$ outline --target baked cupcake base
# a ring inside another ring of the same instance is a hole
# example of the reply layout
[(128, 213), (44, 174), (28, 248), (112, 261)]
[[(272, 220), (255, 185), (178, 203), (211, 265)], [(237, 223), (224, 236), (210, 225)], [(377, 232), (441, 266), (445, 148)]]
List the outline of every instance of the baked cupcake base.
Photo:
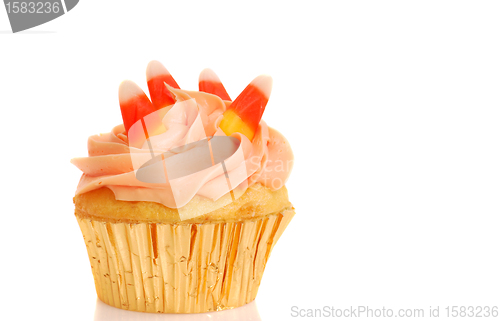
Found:
[(254, 300), (268, 259), (272, 249), (295, 213), (293, 208), (289, 207), (279, 212), (257, 218), (234, 222), (196, 223), (191, 224), (106, 222), (85, 217), (76, 214), (87, 248), (98, 297), (107, 304), (122, 309), (145, 312), (170, 313), (197, 313), (222, 310), (241, 306)]

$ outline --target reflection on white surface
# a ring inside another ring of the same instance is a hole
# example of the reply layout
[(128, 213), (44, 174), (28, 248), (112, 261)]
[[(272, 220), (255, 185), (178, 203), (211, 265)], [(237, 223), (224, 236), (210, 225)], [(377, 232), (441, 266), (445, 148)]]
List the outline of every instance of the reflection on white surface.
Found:
[(138, 320), (145, 321), (203, 321), (207, 320), (228, 321), (262, 321), (259, 315), (255, 301), (238, 308), (215, 312), (192, 314), (168, 314), (135, 312), (119, 309), (108, 305), (97, 299), (94, 317), (94, 321), (134, 321)]

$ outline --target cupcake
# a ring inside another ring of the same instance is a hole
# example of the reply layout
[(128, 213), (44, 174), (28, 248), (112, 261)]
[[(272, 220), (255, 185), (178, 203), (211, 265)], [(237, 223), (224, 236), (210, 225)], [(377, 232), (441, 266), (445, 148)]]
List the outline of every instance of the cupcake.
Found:
[(124, 81), (119, 88), (119, 100), (123, 123), (113, 128), (110, 133), (91, 136), (88, 141), (88, 157), (75, 158), (70, 161), (83, 172), (74, 198), (75, 214), (86, 245), (98, 297), (109, 305), (126, 310), (159, 313), (196, 313), (222, 310), (241, 306), (255, 299), (267, 261), (274, 246), (295, 213), (284, 185), (291, 171), (293, 156), (289, 143), (279, 132), (269, 127), (261, 118), (270, 96), (272, 81), (268, 76), (257, 76), (233, 102), (218, 77), (208, 68), (200, 74), (199, 91), (182, 90), (164, 66), (153, 60), (146, 71), (150, 98), (132, 81)]

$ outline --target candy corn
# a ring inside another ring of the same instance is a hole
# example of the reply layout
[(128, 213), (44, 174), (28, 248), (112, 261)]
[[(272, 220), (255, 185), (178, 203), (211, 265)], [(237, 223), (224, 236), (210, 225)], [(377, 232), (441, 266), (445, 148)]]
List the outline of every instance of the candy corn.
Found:
[(211, 69), (207, 68), (202, 71), (199, 78), (199, 90), (208, 93), (213, 94), (219, 96), (223, 100), (231, 101), (231, 100), (227, 92), (217, 75)]
[(131, 126), (139, 120), (156, 110), (155, 108), (146, 95), (138, 85), (131, 81), (127, 80), (121, 83), (119, 87), (119, 100), (123, 123), (128, 134), (128, 132)]
[(250, 140), (252, 140), (254, 136), (271, 93), (272, 85), (272, 78), (268, 76), (262, 75), (254, 79), (241, 93), (232, 103), (228, 109), (224, 112), (222, 121), (221, 121), (219, 126), (224, 132), (228, 136), (236, 132), (242, 133), (244, 135)]
[[(148, 65), (146, 72), (148, 86), (151, 97), (151, 101), (137, 85), (131, 81), (123, 81), (119, 88), (119, 100), (124, 126), (128, 136), (130, 145), (138, 147), (142, 146), (143, 141), (166, 130), (161, 121), (161, 117), (169, 110), (163, 108), (175, 104), (175, 98), (166, 85), (179, 89), (178, 85), (166, 68), (159, 61), (151, 61)], [(259, 76), (250, 83), (232, 103), (228, 94), (217, 75), (211, 69), (204, 69), (200, 75), (199, 80), (199, 90), (205, 92), (219, 96), (229, 106), (225, 112), (219, 126), (225, 134), (229, 136), (237, 132), (246, 136), (249, 140), (253, 139), (270, 96), (272, 85), (272, 78), (264, 75)], [(129, 131), (133, 125), (141, 121), (142, 129), (138, 126), (139, 132), (134, 131), (134, 137), (130, 137)], [(147, 125), (144, 119), (147, 115)]]
[(176, 82), (166, 68), (159, 62), (153, 60), (148, 65), (146, 71), (147, 83), (151, 98), (153, 104), (156, 109), (159, 109), (175, 103), (175, 100), (172, 94), (165, 85), (165, 83), (174, 88), (180, 88)]

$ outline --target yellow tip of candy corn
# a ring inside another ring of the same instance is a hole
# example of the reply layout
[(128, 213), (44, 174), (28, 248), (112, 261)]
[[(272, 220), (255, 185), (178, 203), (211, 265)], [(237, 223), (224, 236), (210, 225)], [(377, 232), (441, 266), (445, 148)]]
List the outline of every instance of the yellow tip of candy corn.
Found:
[(225, 134), (229, 136), (236, 132), (238, 132), (245, 135), (251, 142), (255, 134), (255, 132), (232, 110), (227, 110), (224, 114), (224, 116), (219, 126)]

